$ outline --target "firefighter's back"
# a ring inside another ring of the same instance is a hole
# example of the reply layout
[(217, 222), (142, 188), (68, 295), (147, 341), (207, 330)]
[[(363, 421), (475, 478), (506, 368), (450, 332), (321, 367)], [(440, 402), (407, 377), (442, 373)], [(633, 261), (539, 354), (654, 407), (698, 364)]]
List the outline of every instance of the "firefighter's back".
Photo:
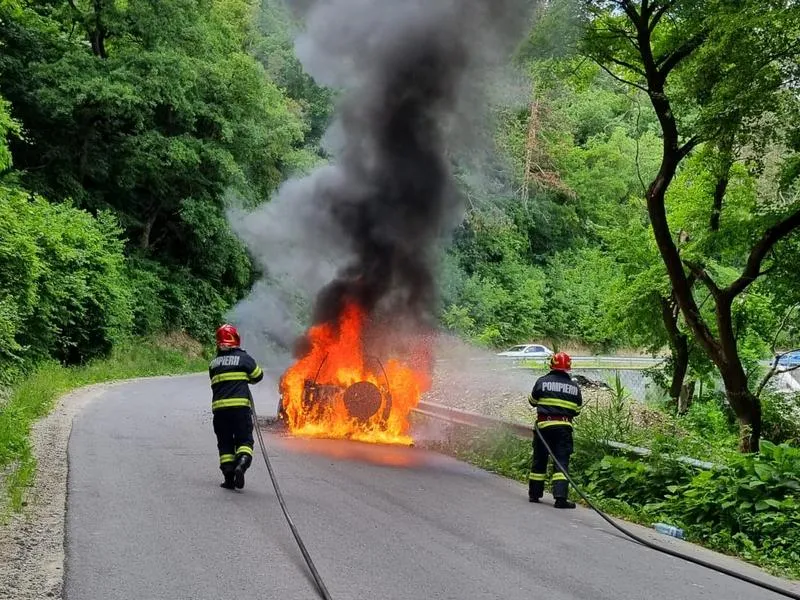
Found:
[(209, 375), (211, 379), (212, 395), (212, 411), (235, 408), (249, 408), (252, 398), (249, 385), (260, 381), (263, 377), (263, 371), (249, 354), (240, 348), (221, 348), (209, 366)]

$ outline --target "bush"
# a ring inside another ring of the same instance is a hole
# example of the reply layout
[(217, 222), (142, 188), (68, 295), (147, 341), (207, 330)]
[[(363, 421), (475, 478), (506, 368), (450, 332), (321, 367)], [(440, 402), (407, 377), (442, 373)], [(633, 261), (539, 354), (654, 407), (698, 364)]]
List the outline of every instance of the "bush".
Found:
[(130, 334), (133, 320), (131, 288), (124, 269), (123, 244), (117, 224), (109, 214), (101, 213), (95, 218), (86, 212), (67, 205), (53, 205), (14, 188), (0, 187), (0, 272), (0, 364), (15, 372), (36, 361), (52, 357), (67, 363), (75, 364), (106, 353)]
[(620, 345), (623, 341), (618, 323), (609, 324), (605, 316), (608, 311), (609, 291), (620, 277), (620, 268), (609, 255), (596, 247), (554, 255), (548, 267), (546, 297), (546, 334), (555, 339), (574, 338), (594, 348), (605, 351)]
[(617, 499), (635, 508), (662, 501), (670, 486), (679, 482), (688, 483), (695, 472), (688, 465), (672, 460), (643, 460), (618, 456), (606, 455), (601, 461), (590, 466), (584, 471), (575, 474), (586, 483), (586, 491), (593, 497), (600, 499)]
[(785, 394), (769, 391), (763, 394), (761, 398), (762, 410), (762, 437), (775, 443), (789, 443), (795, 445), (800, 445), (800, 394)]
[(677, 418), (685, 427), (706, 440), (727, 441), (730, 446), (736, 446), (737, 432), (734, 416), (722, 394), (715, 393), (696, 400), (691, 404), (686, 413)]
[(545, 276), (542, 270), (530, 264), (527, 256), (528, 246), (525, 234), (506, 216), (472, 213), (456, 232), (454, 246), (442, 260), (442, 288), (443, 294), (442, 321), (448, 328), (487, 346), (501, 346), (530, 339), (540, 333), (539, 327), (544, 301)]
[(166, 291), (166, 282), (161, 278), (163, 268), (156, 263), (143, 259), (133, 257), (126, 260), (126, 272), (132, 288), (136, 290), (136, 301), (133, 307), (133, 330), (136, 335), (148, 335), (165, 330), (167, 323), (170, 319), (168, 315), (168, 308), (163, 298)]
[(703, 540), (716, 549), (739, 554), (757, 562), (766, 563), (796, 576), (800, 574), (800, 459), (800, 449), (764, 441), (761, 446), (761, 453), (756, 455), (741, 455), (734, 458), (724, 468), (700, 472), (690, 482), (669, 486), (665, 500), (648, 508), (673, 516), (673, 521), (686, 528), (690, 537)]

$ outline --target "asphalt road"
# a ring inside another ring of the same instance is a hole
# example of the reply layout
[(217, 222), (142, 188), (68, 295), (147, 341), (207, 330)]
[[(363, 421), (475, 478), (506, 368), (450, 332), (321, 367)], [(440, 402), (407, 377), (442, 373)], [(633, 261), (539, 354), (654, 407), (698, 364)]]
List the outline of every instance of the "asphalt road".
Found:
[[(679, 599), (774, 600), (780, 596), (643, 548), (617, 535), (588, 510), (558, 511), (547, 504), (529, 505), (524, 487), (445, 457), (412, 448), (389, 448), (342, 442), (297, 440), (269, 433), (265, 438), (292, 514), (334, 599), (426, 599), (669, 600)], [(262, 462), (253, 463), (244, 492), (221, 490), (209, 410), (209, 395), (204, 377), (136, 382), (113, 388), (75, 419), (69, 450), (70, 469), (67, 521), (67, 565), (65, 589), (66, 600), (167, 599), (214, 600), (240, 598), (313, 599), (316, 591), (282, 516)], [(264, 387), (257, 398), (267, 413), (272, 403)], [(688, 544), (647, 532), (656, 540), (691, 549)]]

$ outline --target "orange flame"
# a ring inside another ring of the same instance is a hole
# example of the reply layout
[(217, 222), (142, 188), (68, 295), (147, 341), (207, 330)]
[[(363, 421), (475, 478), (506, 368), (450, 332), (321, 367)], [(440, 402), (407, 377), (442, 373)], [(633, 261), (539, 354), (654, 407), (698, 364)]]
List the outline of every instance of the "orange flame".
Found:
[[(410, 445), (413, 441), (409, 434), (409, 415), (431, 383), (430, 373), (424, 366), (415, 370), (406, 362), (397, 358), (390, 358), (383, 363), (383, 370), (378, 366), (368, 368), (364, 350), (363, 335), (367, 314), (353, 302), (345, 306), (337, 324), (324, 324), (311, 327), (307, 335), (311, 349), (284, 373), (280, 383), (283, 414), (290, 431), (296, 436), (345, 439), (374, 443)], [(351, 415), (345, 402), (345, 389), (358, 382), (368, 382), (380, 389), (382, 401), (379, 409), (366, 421), (355, 418)], [(305, 395), (308, 383), (335, 387), (328, 402), (310, 403)]]

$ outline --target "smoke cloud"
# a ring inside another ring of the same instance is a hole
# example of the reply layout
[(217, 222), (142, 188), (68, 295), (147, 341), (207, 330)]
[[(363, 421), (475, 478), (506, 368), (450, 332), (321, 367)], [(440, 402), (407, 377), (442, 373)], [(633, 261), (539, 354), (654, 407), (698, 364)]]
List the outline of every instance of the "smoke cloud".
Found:
[[(345, 301), (356, 300), (382, 328), (394, 331), (417, 331), (430, 329), (437, 300), (436, 267), (440, 245), (463, 216), (463, 207), (451, 171), (451, 158), (478, 140), (477, 115), (483, 115), (486, 103), (481, 84), (487, 81), (486, 74), (506, 63), (510, 52), (529, 24), (526, 0), (304, 0), (293, 7), (304, 15), (306, 30), (296, 39), (295, 50), (306, 71), (320, 84), (342, 91), (335, 118), (324, 139), (333, 161), (304, 178), (287, 181), (272, 200), (251, 213), (234, 212), (230, 223), (268, 275), (234, 311), (231, 319), (247, 331), (246, 344), (261, 355), (304, 351), (295, 343), (302, 331), (301, 324), (335, 321)], [(254, 348), (263, 339), (266, 345)]]

